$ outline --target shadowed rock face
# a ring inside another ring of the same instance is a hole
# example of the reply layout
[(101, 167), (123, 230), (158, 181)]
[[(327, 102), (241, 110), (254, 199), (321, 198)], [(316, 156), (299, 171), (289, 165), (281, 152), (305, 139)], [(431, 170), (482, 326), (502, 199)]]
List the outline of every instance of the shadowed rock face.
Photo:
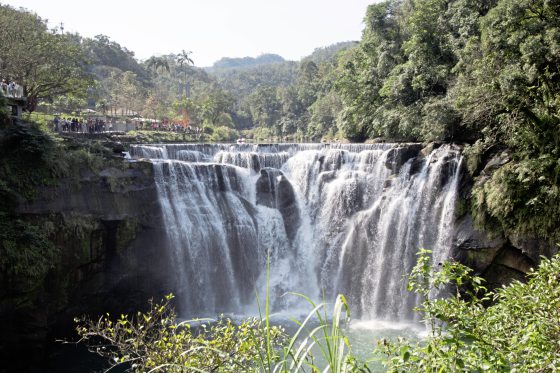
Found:
[(289, 239), (293, 241), (299, 227), (300, 219), (300, 215), (294, 190), (291, 184), (281, 171), (273, 169), (266, 168), (260, 170), (260, 176), (256, 183), (257, 203), (271, 208), (275, 208), (279, 210), (284, 220), (284, 226)]
[[(74, 339), (72, 318), (85, 314), (94, 316), (105, 312), (116, 313), (133, 312), (146, 307), (148, 298), (158, 298), (174, 290), (166, 275), (170, 260), (163, 252), (155, 250), (167, 237), (161, 223), (151, 163), (136, 162), (109, 168), (96, 172), (86, 169), (81, 170), (79, 179), (63, 180), (56, 186), (40, 188), (38, 197), (30, 202), (20, 204), (17, 211), (18, 218), (40, 226), (47, 225), (51, 227), (50, 238), (57, 250), (56, 260), (45, 278), (40, 283), (14, 282), (0, 274), (0, 355), (12, 357), (6, 360), (8, 369), (10, 360), (19, 365), (10, 371), (26, 371), (26, 364), (42, 366), (39, 362), (49, 354), (47, 348), (54, 340), (65, 336)], [(13, 358), (25, 355), (25, 360)]]

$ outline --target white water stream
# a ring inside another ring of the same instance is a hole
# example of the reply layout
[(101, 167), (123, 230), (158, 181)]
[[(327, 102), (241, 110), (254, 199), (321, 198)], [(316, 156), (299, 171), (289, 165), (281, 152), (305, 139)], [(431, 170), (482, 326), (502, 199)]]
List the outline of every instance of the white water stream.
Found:
[(234, 145), (185, 144), (173, 145), (132, 146), (131, 153), (134, 158), (151, 158), (168, 240), (164, 245), (172, 257), (172, 269), (182, 307), (186, 313), (199, 316), (222, 312), (245, 313), (255, 311), (255, 289), (264, 297), (267, 258), (270, 258), (270, 288), (273, 307), (277, 311), (297, 309), (301, 304), (301, 298), (283, 295), (289, 292), (303, 293), (317, 300), (333, 300), (337, 293), (344, 293), (350, 304), (353, 317), (365, 320), (409, 321), (415, 319), (412, 309), (419, 299), (406, 291), (406, 276), (414, 265), (419, 247), (433, 250), (434, 263), (448, 259), (452, 236), (452, 227), (461, 159), (459, 152), (450, 146), (443, 146), (423, 156), (418, 144), (332, 145), (312, 144)]

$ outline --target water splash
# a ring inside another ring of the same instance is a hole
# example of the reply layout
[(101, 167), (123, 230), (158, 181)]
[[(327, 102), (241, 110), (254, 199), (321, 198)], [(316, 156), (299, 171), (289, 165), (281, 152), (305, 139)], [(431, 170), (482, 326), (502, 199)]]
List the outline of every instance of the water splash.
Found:
[(155, 179), (169, 241), (167, 245), (172, 257), (174, 277), (180, 291), (183, 309), (192, 314), (215, 312), (242, 312), (254, 306), (255, 289), (263, 296), (265, 289), (264, 269), (270, 257), (270, 286), (274, 310), (298, 308), (298, 298), (283, 295), (290, 291), (301, 292), (319, 301), (323, 295), (332, 300), (337, 293), (344, 293), (350, 301), (354, 316), (363, 319), (394, 320), (414, 320), (413, 308), (420, 300), (406, 291), (405, 277), (415, 264), (417, 250), (421, 247), (431, 249), (436, 263), (448, 258), (451, 245), (453, 219), (461, 162), (459, 151), (450, 146), (443, 146), (424, 156), (418, 144), (267, 144), (263, 145), (196, 144), (132, 146), (132, 157), (153, 159)]

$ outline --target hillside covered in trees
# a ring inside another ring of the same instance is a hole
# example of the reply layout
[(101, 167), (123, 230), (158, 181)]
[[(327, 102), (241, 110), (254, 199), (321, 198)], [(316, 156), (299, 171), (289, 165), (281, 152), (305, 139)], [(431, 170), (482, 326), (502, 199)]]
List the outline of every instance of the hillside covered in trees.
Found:
[(205, 128), (217, 140), (232, 140), (239, 136), (264, 140), (314, 141), (346, 138), (357, 141), (376, 138), (411, 141), (449, 141), (467, 144), (464, 152), (471, 175), (478, 175), (489, 157), (505, 151), (500, 170), (487, 176), (487, 182), (476, 186), (472, 194), (472, 204), (481, 225), (515, 231), (526, 231), (557, 241), (560, 210), (560, 70), (560, 5), (552, 1), (508, 0), (389, 0), (370, 5), (364, 19), (365, 27), (361, 40), (320, 48), (299, 62), (287, 61), (274, 53), (254, 58), (224, 58), (208, 69), (197, 68), (187, 52), (152, 57), (144, 61), (137, 60), (132, 52), (102, 34), (92, 39), (48, 29), (46, 22), (32, 12), (0, 6), (1, 76), (21, 82), (28, 97), (27, 110), (71, 113), (88, 107), (104, 114), (134, 113), (148, 118), (163, 119)]

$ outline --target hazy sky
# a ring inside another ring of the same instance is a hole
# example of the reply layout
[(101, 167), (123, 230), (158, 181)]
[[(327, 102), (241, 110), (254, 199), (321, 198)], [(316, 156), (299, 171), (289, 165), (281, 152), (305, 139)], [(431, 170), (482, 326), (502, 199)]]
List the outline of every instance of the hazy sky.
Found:
[(196, 66), (208, 66), (222, 57), (234, 57), (255, 56), (265, 53), (277, 53), (287, 59), (296, 60), (311, 53), (315, 48), (341, 41), (356, 40), (360, 38), (367, 5), (376, 0), (185, 0), (134, 1), (106, 0), (0, 0), (0, 3), (28, 9), (49, 20), (50, 27), (63, 22), (65, 30), (90, 37), (103, 34), (134, 52), (138, 58), (145, 59), (151, 56), (179, 52), (183, 49), (193, 52), (192, 56)]

